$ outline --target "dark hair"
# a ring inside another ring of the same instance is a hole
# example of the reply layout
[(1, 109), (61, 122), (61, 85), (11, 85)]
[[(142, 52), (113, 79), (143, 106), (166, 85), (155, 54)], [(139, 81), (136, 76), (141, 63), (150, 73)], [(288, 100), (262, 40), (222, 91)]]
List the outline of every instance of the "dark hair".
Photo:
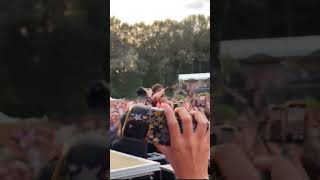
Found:
[(63, 177), (64, 178), (68, 178), (75, 180), (84, 175), (91, 177), (90, 179), (95, 180), (93, 179), (99, 180), (106, 179), (105, 175), (108, 173), (107, 169), (109, 169), (109, 160), (106, 154), (106, 149), (108, 149), (109, 145), (106, 137), (95, 133), (88, 134), (79, 136), (72, 138), (66, 144), (69, 146), (65, 146), (64, 153), (59, 161), (59, 165), (55, 167), (54, 175), (55, 179)]
[(42, 168), (41, 169), (41, 170), (37, 178), (37, 180), (51, 180), (51, 178), (53, 174), (56, 164), (57, 166), (57, 161), (59, 160), (56, 160), (49, 162), (47, 165)]
[(163, 85), (159, 84), (154, 84), (151, 89), (152, 89), (152, 94), (154, 94), (161, 89), (165, 88), (164, 87)]
[(145, 122), (135, 121), (128, 121), (126, 125), (128, 128), (124, 132), (123, 136), (131, 138), (139, 139), (143, 140), (145, 136), (146, 133), (147, 135), (148, 128), (147, 130), (147, 126)]
[(94, 81), (89, 87), (87, 91), (87, 103), (88, 107), (94, 109), (98, 108), (107, 109), (107, 105), (109, 94), (109, 90), (106, 86), (102, 81)]

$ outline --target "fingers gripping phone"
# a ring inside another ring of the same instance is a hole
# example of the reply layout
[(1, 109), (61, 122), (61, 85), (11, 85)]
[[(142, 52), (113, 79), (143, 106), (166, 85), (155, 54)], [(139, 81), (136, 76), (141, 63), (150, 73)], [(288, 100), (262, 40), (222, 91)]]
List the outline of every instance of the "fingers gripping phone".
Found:
[[(136, 134), (143, 133), (143, 138), (147, 140), (147, 142), (155, 144), (160, 144), (170, 146), (170, 137), (169, 130), (164, 110), (159, 108), (149, 106), (139, 105), (133, 105), (130, 109), (127, 115), (122, 131), (122, 135), (131, 134)], [(182, 122), (176, 113), (177, 122), (178, 121), (181, 133), (183, 133)], [(197, 128), (197, 123), (195, 119), (193, 119), (193, 129), (195, 132), (196, 126)]]

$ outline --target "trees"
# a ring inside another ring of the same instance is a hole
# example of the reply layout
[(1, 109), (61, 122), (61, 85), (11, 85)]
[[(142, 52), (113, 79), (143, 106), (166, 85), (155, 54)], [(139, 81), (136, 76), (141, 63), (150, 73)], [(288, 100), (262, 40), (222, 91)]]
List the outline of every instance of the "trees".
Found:
[(210, 56), (210, 18), (202, 15), (192, 15), (179, 22), (169, 19), (162, 21), (154, 21), (151, 25), (147, 25), (142, 22), (131, 25), (122, 22), (114, 17), (110, 18), (110, 49), (111, 97), (130, 97), (135, 96), (135, 89), (139, 86), (150, 86), (155, 83), (161, 83), (165, 85), (171, 85), (177, 82), (178, 73), (190, 73), (209, 72)]

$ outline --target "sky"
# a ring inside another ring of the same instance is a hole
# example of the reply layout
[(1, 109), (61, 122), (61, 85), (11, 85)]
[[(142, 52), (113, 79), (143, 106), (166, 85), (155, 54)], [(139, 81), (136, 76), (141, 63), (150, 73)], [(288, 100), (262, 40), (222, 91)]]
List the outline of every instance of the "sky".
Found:
[(189, 15), (196, 14), (202, 14), (210, 17), (210, 0), (110, 0), (110, 16), (114, 16), (119, 19), (123, 22), (126, 22), (130, 24), (143, 21), (147, 24), (151, 24), (155, 20), (164, 20), (169, 18), (180, 21)]

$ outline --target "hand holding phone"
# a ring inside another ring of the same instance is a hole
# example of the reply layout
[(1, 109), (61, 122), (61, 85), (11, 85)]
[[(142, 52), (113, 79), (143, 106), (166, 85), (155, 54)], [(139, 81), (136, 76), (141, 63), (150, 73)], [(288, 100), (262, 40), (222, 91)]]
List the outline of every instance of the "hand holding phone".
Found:
[[(187, 112), (186, 108), (180, 107), (174, 110), (167, 104), (163, 103), (159, 107), (163, 109), (165, 113), (167, 119), (170, 135), (171, 146), (166, 146), (159, 144), (154, 144), (160, 152), (165, 155), (168, 160), (172, 166), (175, 172), (176, 179), (208, 179), (208, 166), (209, 162), (210, 142), (210, 134), (208, 130), (210, 124), (208, 120), (202, 112), (196, 111)], [(196, 129), (194, 131), (192, 120), (195, 119), (197, 123)], [(177, 113), (181, 120), (182, 124), (178, 123), (178, 121), (175, 115)], [(179, 131), (182, 125), (184, 132)]]
[(122, 128), (123, 134), (131, 134), (127, 131), (131, 131), (134, 134), (142, 133), (140, 137), (146, 138), (148, 142), (153, 143), (162, 154), (164, 154), (169, 161), (173, 168), (177, 179), (208, 179), (208, 162), (210, 147), (210, 131), (208, 131), (210, 124), (208, 120), (204, 114), (198, 111), (194, 111), (188, 112), (184, 107), (179, 107), (173, 110), (171, 106), (165, 103), (157, 104), (157, 108), (148, 106), (138, 105), (132, 106), (128, 113), (123, 130)]
[[(160, 108), (148, 106), (140, 105), (135, 105), (130, 108), (128, 113), (122, 130), (122, 134), (126, 135), (130, 134), (134, 134), (135, 137), (142, 138), (146, 139), (148, 143), (159, 144), (170, 146), (170, 134), (167, 119), (164, 110)], [(183, 129), (182, 122), (180, 119), (178, 114), (176, 112), (177, 121), (179, 125), (180, 131), (183, 134)], [(194, 118), (192, 122), (194, 132), (197, 126), (197, 122)]]

